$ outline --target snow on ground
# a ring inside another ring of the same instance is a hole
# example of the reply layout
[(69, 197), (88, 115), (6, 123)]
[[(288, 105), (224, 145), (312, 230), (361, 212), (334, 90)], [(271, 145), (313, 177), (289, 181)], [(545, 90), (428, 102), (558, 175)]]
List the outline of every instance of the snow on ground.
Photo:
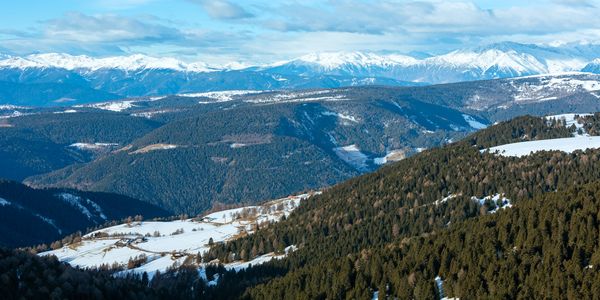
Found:
[(434, 201), (434, 205), (436, 205), (436, 206), (441, 204), (447, 202), (447, 201), (457, 197), (458, 196), (460, 196), (456, 194), (451, 194), (446, 197), (442, 199)]
[(155, 115), (168, 113), (180, 111), (178, 110), (173, 109), (169, 109), (167, 110), (158, 110), (150, 111), (138, 112), (130, 114), (131, 116), (138, 117), (142, 117), (150, 119), (151, 118), (155, 116)]
[(6, 206), (11, 204), (12, 203), (7, 200), (3, 198), (0, 198), (0, 206)]
[(199, 101), (200, 104), (205, 104), (231, 101), (237, 96), (247, 95), (261, 93), (266, 91), (250, 90), (232, 90), (228, 91), (221, 91), (209, 92), (197, 93), (179, 94), (176, 96), (184, 97), (197, 98), (201, 97), (213, 99), (215, 101)]
[(372, 300), (376, 300), (379, 299), (379, 291), (374, 291), (373, 293)]
[(79, 143), (74, 143), (68, 146), (71, 147), (76, 148), (82, 150), (98, 150), (111, 147), (118, 146), (118, 144), (116, 143), (89, 143), (77, 142)]
[(315, 91), (294, 92), (284, 93), (278, 93), (274, 95), (270, 95), (268, 94), (263, 97), (245, 100), (245, 102), (252, 103), (278, 103), (299, 102), (322, 101), (340, 101), (347, 100), (346, 95), (326, 95), (331, 94), (334, 90), (317, 90)]
[(488, 151), (491, 153), (497, 153), (503, 156), (509, 156), (520, 157), (528, 155), (533, 152), (544, 151), (561, 151), (571, 153), (578, 150), (582, 150), (600, 148), (600, 136), (576, 136), (578, 137), (551, 139), (545, 140), (521, 142), (503, 145), (481, 150), (482, 153)]
[(480, 205), (483, 206), (486, 202), (488, 203), (490, 202), (495, 204), (495, 208), (494, 209), (489, 211), (489, 213), (495, 213), (500, 209), (512, 208), (511, 200), (500, 194), (496, 194), (493, 196), (486, 196), (482, 198), (478, 198), (474, 196), (470, 199), (476, 202)]
[(81, 211), (81, 213), (85, 215), (88, 219), (92, 219), (92, 215), (90, 212), (86, 207), (81, 204), (82, 198), (78, 196), (72, 194), (66, 193), (61, 193), (57, 195), (60, 199)]
[(106, 102), (90, 104), (82, 105), (77, 105), (73, 107), (88, 107), (117, 112), (122, 112), (120, 111), (126, 110), (135, 106), (133, 103), (137, 101), (130, 100), (126, 100), (128, 101), (118, 101)]
[(334, 148), (333, 150), (340, 159), (351, 165), (356, 169), (360, 171), (367, 171), (367, 163), (368, 157), (363, 153), (360, 150), (355, 144), (347, 145), (348, 146), (338, 147)]
[[(584, 130), (583, 125), (584, 124), (579, 123), (575, 118), (576, 115), (583, 117), (593, 115), (590, 113), (583, 113), (579, 114), (573, 113), (569, 113), (567, 114), (554, 115), (543, 117), (547, 120), (555, 119), (558, 120), (565, 120), (566, 126), (567, 128), (572, 126), (574, 124), (577, 129), (578, 130)], [(574, 134), (575, 136), (579, 136), (579, 135), (576, 131)], [(583, 135), (587, 136), (586, 132)]]
[[(558, 99), (555, 95), (565, 95), (583, 91), (594, 95), (593, 92), (600, 91), (600, 81), (592, 79), (583, 79), (573, 78), (568, 76), (547, 75), (539, 76), (532, 76), (540, 79), (539, 82), (532, 82), (518, 83), (513, 80), (509, 82), (516, 90), (517, 94), (513, 97), (515, 101), (533, 101), (540, 102)], [(570, 74), (562, 74), (566, 75)]]
[(60, 111), (53, 112), (53, 114), (60, 114), (73, 113), (77, 113), (77, 111), (72, 109), (66, 109), (68, 110)]
[(321, 115), (328, 116), (334, 116), (342, 120), (350, 121), (355, 123), (359, 123), (358, 122), (357, 118), (353, 116), (340, 113), (336, 112), (326, 111), (321, 113), (323, 114)]
[(0, 105), (0, 110), (8, 110), (25, 109), (29, 109), (28, 107), (22, 106), (13, 105), (7, 104), (3, 104), (5, 105)]
[(475, 129), (484, 129), (488, 126), (478, 121), (474, 118), (471, 116), (466, 114), (462, 114), (462, 115), (464, 119), (469, 125), (471, 127)]
[[(67, 245), (59, 249), (42, 253), (39, 255), (55, 255), (60, 260), (75, 266), (86, 268), (94, 268), (103, 265), (111, 266), (116, 265), (126, 267), (129, 259), (144, 255), (148, 260), (139, 267), (125, 271), (142, 273), (146, 272), (151, 276), (157, 271), (163, 272), (172, 266), (183, 264), (189, 258), (203, 253), (209, 249), (209, 241), (211, 237), (214, 243), (228, 241), (248, 234), (252, 234), (256, 224), (267, 222), (277, 222), (283, 216), (288, 216), (304, 199), (321, 192), (317, 192), (274, 200), (258, 206), (251, 206), (221, 211), (209, 214), (203, 217), (165, 222), (153, 221), (136, 221), (106, 228), (92, 232), (82, 237), (82, 241), (78, 243)], [(284, 256), (270, 253), (258, 257), (248, 262), (236, 262), (226, 265), (226, 268), (238, 270), (274, 259), (278, 259)], [(296, 247), (287, 247), (286, 252), (294, 251)]]
[(387, 153), (384, 157), (380, 157), (374, 158), (373, 162), (377, 165), (381, 165), (385, 164), (389, 162), (395, 162), (403, 159), (407, 156), (403, 150), (392, 150)]
[(181, 146), (177, 145), (169, 144), (164, 144), (160, 143), (162, 144), (154, 144), (146, 146), (142, 148), (129, 153), (130, 154), (139, 154), (160, 150), (166, 150), (175, 149)]

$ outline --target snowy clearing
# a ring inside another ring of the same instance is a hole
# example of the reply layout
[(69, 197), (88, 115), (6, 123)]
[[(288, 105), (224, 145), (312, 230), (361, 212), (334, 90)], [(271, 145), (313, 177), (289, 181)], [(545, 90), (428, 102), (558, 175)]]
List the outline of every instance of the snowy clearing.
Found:
[(68, 146), (71, 147), (76, 148), (82, 150), (99, 150), (114, 147), (120, 145), (116, 143), (84, 143), (80, 142), (78, 143), (74, 143)]
[(496, 153), (503, 156), (521, 157), (540, 151), (561, 151), (571, 153), (578, 150), (582, 150), (600, 148), (600, 136), (577, 136), (578, 137), (542, 140), (536, 141), (531, 141), (515, 143), (498, 146), (487, 149), (481, 150), (482, 153), (488, 151), (491, 153)]
[[(323, 114), (321, 115), (328, 116), (333, 116), (338, 118), (342, 120), (350, 121), (355, 123), (359, 123), (358, 122), (357, 118), (353, 116), (340, 113), (336, 112), (326, 111), (321, 113)], [(343, 123), (346, 124), (348, 123)]]
[(462, 115), (464, 119), (469, 125), (471, 128), (478, 129), (484, 129), (488, 126), (478, 121), (470, 115), (462, 114)]
[(507, 198), (502, 194), (496, 194), (493, 196), (486, 196), (482, 198), (478, 198), (474, 196), (470, 198), (472, 199), (471, 200), (476, 202), (481, 206), (482, 206), (487, 203), (493, 204), (494, 205), (492, 210), (488, 211), (490, 213), (495, 213), (500, 209), (502, 209), (511, 208), (512, 206), (511, 200)]
[[(210, 249), (209, 242), (212, 238), (214, 243), (225, 242), (254, 232), (256, 226), (268, 222), (278, 222), (282, 216), (287, 216), (305, 199), (321, 192), (315, 192), (274, 200), (258, 206), (251, 206), (221, 211), (209, 214), (203, 217), (164, 222), (154, 221), (134, 221), (95, 231), (83, 236), (81, 242), (68, 245), (56, 250), (40, 253), (40, 255), (54, 255), (60, 260), (81, 268), (97, 268), (103, 266), (120, 266), (126, 268), (130, 259), (144, 257), (141, 266), (123, 271), (140, 273), (147, 272), (149, 276), (153, 276), (156, 271), (164, 272), (171, 267), (193, 262), (197, 254), (201, 254)], [(238, 270), (274, 259), (283, 258), (285, 254), (277, 255), (270, 253), (258, 257), (250, 261), (244, 262), (240, 261), (227, 264), (225, 268)], [(296, 249), (291, 246), (286, 249), (286, 253)]]
[(363, 153), (360, 150), (355, 144), (347, 145), (348, 146), (338, 147), (334, 148), (333, 150), (340, 159), (351, 165), (356, 169), (360, 171), (367, 171), (367, 163), (368, 157)]
[(142, 148), (129, 153), (130, 154), (141, 154), (151, 152), (151, 151), (175, 149), (181, 146), (177, 145), (169, 144), (151, 144), (153, 145), (149, 145)]
[(211, 92), (195, 93), (177, 94), (177, 96), (191, 98), (209, 98), (215, 101), (199, 101), (200, 104), (206, 104), (231, 101), (237, 96), (239, 96), (262, 93), (266, 91), (252, 90), (231, 90), (229, 91), (217, 91)]
[(387, 153), (384, 157), (377, 157), (373, 159), (374, 164), (378, 165), (382, 165), (387, 163), (390, 162), (394, 162), (399, 161), (405, 158), (406, 158), (406, 154), (404, 150), (392, 150)]
[(121, 112), (121, 111), (129, 109), (136, 106), (133, 103), (137, 101), (127, 100), (129, 101), (122, 101), (106, 102), (90, 104), (82, 105), (76, 105), (73, 107), (87, 107), (117, 112)]

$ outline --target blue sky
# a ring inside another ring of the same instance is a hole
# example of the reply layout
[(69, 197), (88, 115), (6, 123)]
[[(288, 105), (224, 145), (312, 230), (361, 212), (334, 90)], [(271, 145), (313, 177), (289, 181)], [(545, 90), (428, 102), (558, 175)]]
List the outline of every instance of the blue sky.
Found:
[(328, 51), (362, 51), (407, 53), (416, 52), (440, 53), (507, 40), (525, 43), (551, 44), (580, 42), (600, 43), (600, 1), (576, 0), (519, 1), (509, 0), (447, 1), (357, 0), (254, 1), (212, 0), (66, 0), (41, 1), (21, 0), (4, 3), (0, 12), (0, 51), (18, 55), (39, 52), (61, 52), (102, 56), (142, 53), (157, 56), (172, 56), (188, 61), (202, 60), (214, 64), (236, 61), (251, 63), (263, 63), (290, 58), (311, 52)]

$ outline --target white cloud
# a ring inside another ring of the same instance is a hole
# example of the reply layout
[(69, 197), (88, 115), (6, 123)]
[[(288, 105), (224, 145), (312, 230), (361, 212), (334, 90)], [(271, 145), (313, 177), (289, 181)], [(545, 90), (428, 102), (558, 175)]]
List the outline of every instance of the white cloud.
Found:
[(211, 17), (217, 19), (242, 19), (254, 17), (252, 14), (239, 5), (225, 0), (191, 0), (192, 2), (200, 4), (206, 13)]

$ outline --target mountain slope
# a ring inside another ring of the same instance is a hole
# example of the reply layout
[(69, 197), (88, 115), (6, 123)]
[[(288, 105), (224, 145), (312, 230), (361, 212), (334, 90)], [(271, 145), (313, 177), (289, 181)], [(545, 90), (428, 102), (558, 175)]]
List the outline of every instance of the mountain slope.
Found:
[[(286, 298), (369, 298), (378, 290), (378, 295), (402, 298), (436, 298), (441, 296), (468, 298), (514, 298), (522, 294), (532, 298), (561, 296), (593, 298), (600, 292), (593, 284), (598, 278), (596, 267), (600, 251), (597, 244), (600, 173), (600, 150), (596, 149), (571, 153), (542, 151), (523, 158), (507, 157), (479, 150), (509, 142), (565, 137), (580, 133), (563, 118), (539, 118), (526, 116), (492, 126), (454, 144), (426, 151), (372, 173), (352, 179), (305, 200), (286, 218), (275, 224), (256, 224), (260, 229), (249, 235), (214, 246), (202, 256), (202, 262), (243, 264), (273, 250), (283, 257), (241, 271), (221, 269), (211, 270), (211, 283), (206, 295), (216, 299), (246, 298), (259, 299)], [(591, 135), (599, 126), (597, 114), (575, 120)], [(198, 268), (198, 262), (189, 262), (188, 268)], [(293, 245), (296, 250), (290, 253), (284, 250)]]
[(0, 82), (7, 86), (0, 93), (0, 104), (12, 104), (56, 106), (66, 102), (79, 104), (97, 101), (105, 101), (121, 97), (135, 97), (228, 90), (271, 90), (376, 85), (409, 86), (479, 80), (577, 71), (596, 72), (592, 61), (600, 56), (600, 45), (565, 45), (557, 47), (531, 45), (505, 42), (472, 49), (460, 49), (441, 55), (416, 58), (399, 54), (380, 54), (357, 52), (314, 53), (277, 63), (239, 68), (215, 67), (201, 62), (187, 63), (171, 58), (155, 58), (137, 54), (129, 56), (100, 58), (53, 53), (31, 55), (26, 57), (6, 57), (0, 60)]
[(4, 118), (0, 118), (4, 126), (0, 126), (0, 178), (20, 180), (33, 175), (49, 172), (77, 163), (89, 162), (102, 153), (127, 143), (159, 126), (158, 122), (140, 118), (134, 118), (127, 115), (109, 112), (78, 112), (74, 110), (64, 113), (65, 109), (47, 112), (26, 108), (7, 109), (11, 114)]
[(29, 246), (42, 243), (48, 243), (61, 238), (66, 235), (115, 220), (119, 220), (129, 216), (141, 215), (149, 218), (167, 216), (167, 212), (155, 206), (127, 197), (113, 194), (84, 192), (58, 189), (36, 190), (15, 182), (0, 180), (0, 241), (0, 245), (13, 247), (22, 246)]
[[(328, 186), (361, 173), (376, 169), (384, 161), (396, 160), (417, 152), (417, 148), (431, 147), (474, 130), (461, 112), (449, 108), (417, 101), (368, 99), (328, 101), (328, 92), (317, 91), (322, 101), (307, 100), (314, 92), (306, 92), (299, 102), (267, 105), (258, 104), (231, 109), (208, 112), (169, 123), (124, 147), (85, 165), (72, 166), (52, 173), (26, 179), (27, 183), (36, 186), (59, 186), (90, 190), (116, 192), (136, 197), (175, 211), (195, 214), (207, 209), (216, 203), (255, 202), (262, 199), (276, 198), (304, 190)], [(472, 120), (486, 121), (473, 115)]]

